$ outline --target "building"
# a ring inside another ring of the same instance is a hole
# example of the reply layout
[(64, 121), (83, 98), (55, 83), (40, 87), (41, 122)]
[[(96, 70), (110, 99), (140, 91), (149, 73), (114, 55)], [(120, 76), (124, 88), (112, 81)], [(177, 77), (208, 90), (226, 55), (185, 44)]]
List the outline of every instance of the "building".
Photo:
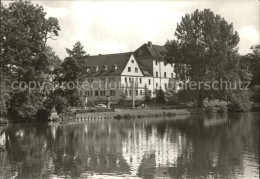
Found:
[(150, 42), (146, 43), (133, 52), (122, 53), (102, 55), (92, 56), (86, 57), (87, 64), (86, 73), (81, 80), (87, 82), (88, 86), (80, 90), (80, 96), (89, 100), (104, 100), (109, 96), (112, 101), (118, 100), (125, 95), (129, 100), (134, 96), (135, 99), (143, 99), (145, 87), (152, 98), (155, 96), (155, 90), (161, 88), (165, 90), (172, 88), (175, 80), (174, 65), (166, 62), (165, 58), (167, 51), (164, 46), (154, 45)]

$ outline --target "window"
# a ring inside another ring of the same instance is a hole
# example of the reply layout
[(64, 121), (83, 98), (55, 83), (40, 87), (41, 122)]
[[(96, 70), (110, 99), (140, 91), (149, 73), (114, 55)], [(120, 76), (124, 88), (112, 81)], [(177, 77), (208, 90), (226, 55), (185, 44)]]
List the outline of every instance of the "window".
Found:
[(98, 96), (99, 95), (99, 91), (97, 90), (95, 90), (95, 96)]
[(155, 64), (158, 65), (158, 61), (155, 61)]
[(105, 90), (101, 90), (100, 92), (100, 96), (106, 96), (106, 91)]
[(138, 73), (138, 68), (135, 68), (135, 72)]
[(127, 77), (125, 77), (125, 83), (127, 83)]
[(166, 72), (164, 72), (164, 78), (166, 78)]
[(110, 90), (110, 94), (111, 96), (115, 96), (115, 90)]
[(129, 91), (129, 95), (131, 96), (132, 95), (132, 91), (130, 89)]
[(140, 90), (140, 95), (142, 95), (142, 90)]
[(156, 83), (156, 87), (158, 87), (158, 83)]
[(104, 84), (106, 82), (106, 78), (100, 78), (101, 84)]
[(125, 90), (125, 94), (127, 97), (128, 93), (127, 90)]
[(82, 91), (80, 91), (80, 96), (82, 96)]
[(167, 88), (167, 83), (165, 83), (165, 91)]
[(151, 79), (149, 79), (148, 82), (149, 85), (151, 85)]
[(131, 67), (128, 67), (128, 72), (131, 72)]
[(89, 96), (89, 92), (87, 91), (85, 91), (85, 96)]
[(129, 83), (131, 83), (131, 78), (129, 78)]
[(136, 90), (136, 95), (138, 95), (138, 90)]
[(156, 77), (158, 77), (158, 72), (156, 72)]
[(142, 78), (139, 79), (140, 83), (141, 85), (142, 83)]
[(92, 91), (90, 91), (89, 94), (89, 96), (92, 96)]
[(115, 77), (109, 77), (109, 83), (112, 82), (116, 81), (115, 80)]
[(134, 60), (131, 60), (131, 63), (134, 63)]

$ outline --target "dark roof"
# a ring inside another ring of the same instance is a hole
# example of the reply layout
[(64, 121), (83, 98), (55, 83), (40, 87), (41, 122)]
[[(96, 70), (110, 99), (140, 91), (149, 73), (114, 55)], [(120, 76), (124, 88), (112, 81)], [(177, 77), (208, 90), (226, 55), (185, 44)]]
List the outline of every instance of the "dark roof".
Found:
[(148, 44), (146, 43), (144, 44), (135, 51), (135, 54), (139, 59), (144, 58), (150, 58), (164, 60), (165, 54), (168, 52), (166, 48), (164, 47), (166, 46), (155, 45), (151, 44), (151, 46)]
[[(105, 55), (90, 56), (85, 59), (86, 61), (86, 68), (89, 68), (89, 70), (86, 74), (86, 76), (105, 76), (120, 75), (123, 71), (133, 52), (128, 52), (126, 53), (109, 54)], [(96, 66), (98, 67), (98, 71), (96, 72), (94, 72), (94, 67)], [(115, 70), (113, 70), (113, 65), (117, 65), (117, 69)], [(107, 70), (105, 72), (103, 66), (107, 66)]]

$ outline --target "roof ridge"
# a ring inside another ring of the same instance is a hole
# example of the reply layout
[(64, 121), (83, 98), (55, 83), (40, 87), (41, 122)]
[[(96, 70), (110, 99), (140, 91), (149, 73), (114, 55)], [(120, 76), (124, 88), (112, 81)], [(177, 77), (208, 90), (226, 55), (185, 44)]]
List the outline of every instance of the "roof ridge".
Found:
[(98, 56), (96, 57), (100, 56), (104, 56), (115, 55), (119, 54), (117, 55), (122, 54), (133, 53), (135, 52), (123, 52), (121, 53), (117, 53), (105, 54), (93, 55), (89, 55), (89, 57), (95, 57)]

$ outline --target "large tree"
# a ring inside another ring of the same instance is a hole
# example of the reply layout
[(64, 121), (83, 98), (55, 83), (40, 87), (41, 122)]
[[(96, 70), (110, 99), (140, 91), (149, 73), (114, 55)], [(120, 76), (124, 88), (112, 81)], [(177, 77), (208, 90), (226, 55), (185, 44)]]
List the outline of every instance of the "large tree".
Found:
[[(180, 75), (181, 80), (186, 80), (189, 76), (190, 81), (194, 81), (198, 84), (200, 82), (220, 80), (232, 80), (236, 73), (238, 60), (237, 47), (239, 40), (238, 33), (233, 28), (233, 24), (228, 22), (222, 17), (213, 13), (213, 12), (208, 9), (201, 11), (197, 10), (191, 14), (186, 14), (181, 20), (180, 24), (177, 24), (177, 28), (175, 33), (176, 41), (168, 41), (165, 46), (169, 49), (174, 48), (178, 50), (176, 54), (170, 53), (168, 58), (173, 58), (177, 64), (185, 64), (185, 70), (178, 70), (182, 72), (186, 75)], [(219, 95), (219, 91), (205, 90), (203, 87), (194, 91), (199, 101), (199, 106), (201, 106), (204, 98), (214, 95)], [(173, 50), (169, 51), (173, 52)]]
[[(75, 44), (71, 50), (67, 48), (66, 47), (67, 54), (68, 52), (69, 57), (66, 57), (60, 66), (60, 67), (55, 70), (56, 78), (57, 81), (61, 82), (65, 82), (68, 84), (70, 82), (76, 83), (76, 82), (80, 81), (86, 70), (86, 66), (84, 58), (87, 58), (86, 52), (83, 49), (84, 47), (79, 41), (75, 43)], [(78, 106), (82, 105), (82, 101), (80, 98), (78, 90), (77, 88), (71, 89), (67, 88), (67, 84), (64, 89), (63, 90), (68, 102), (68, 105), (73, 106)]]
[[(55, 39), (60, 29), (57, 19), (52, 17), (47, 18), (42, 6), (34, 5), (30, 2), (16, 1), (11, 3), (8, 5), (1, 4), (1, 25), (0, 29), (1, 35), (1, 77), (5, 83), (0, 85), (5, 89), (5, 93), (3, 93), (1, 89), (1, 104), (4, 104), (9, 111), (9, 114), (25, 118), (35, 116), (42, 107), (43, 109), (43, 103), (47, 94), (40, 93), (39, 90), (29, 93), (28, 90), (24, 91), (20, 89), (14, 90), (9, 87), (14, 80), (19, 82), (23, 81), (27, 83), (33, 81), (41, 83), (49, 79), (52, 74), (54, 64), (59, 64), (60, 62), (58, 57), (47, 44), (47, 39)], [(39, 89), (38, 84), (35, 88)], [(6, 98), (2, 98), (3, 94)]]

